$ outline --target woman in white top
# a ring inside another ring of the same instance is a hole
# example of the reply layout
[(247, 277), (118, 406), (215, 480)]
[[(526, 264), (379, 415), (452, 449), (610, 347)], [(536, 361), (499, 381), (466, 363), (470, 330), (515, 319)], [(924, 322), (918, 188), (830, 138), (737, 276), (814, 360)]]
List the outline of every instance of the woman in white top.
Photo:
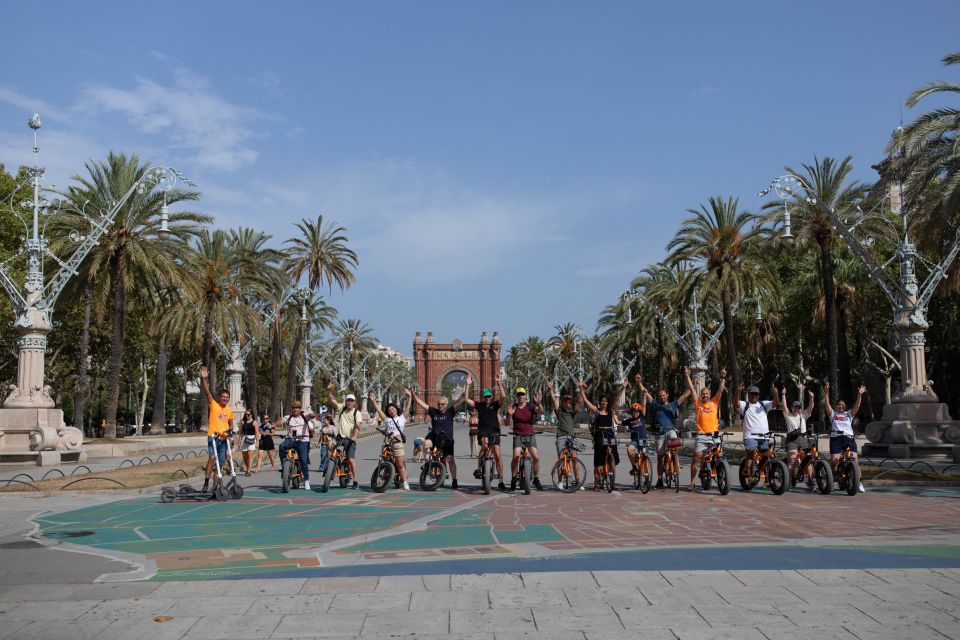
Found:
[[(396, 404), (390, 402), (386, 407), (386, 413), (380, 409), (375, 392), (370, 392), (368, 397), (374, 410), (383, 424), (386, 432), (393, 440), (393, 451), (395, 464), (406, 491), (410, 489), (405, 468), (404, 430), (406, 421)], [(411, 392), (407, 391), (408, 399)]]
[[(790, 407), (789, 411), (784, 414), (787, 435), (786, 442), (786, 448), (788, 464), (792, 474), (793, 466), (797, 466), (796, 454), (799, 448), (800, 437), (806, 434), (807, 428), (806, 422), (813, 413), (814, 403), (814, 392), (807, 390), (808, 403), (806, 408), (802, 408), (801, 400), (795, 400), (788, 406), (786, 385), (781, 389), (781, 407)], [(808, 486), (812, 489), (814, 484), (813, 475), (813, 463), (812, 460), (804, 472), (808, 480)]]
[[(830, 448), (831, 458), (835, 465), (842, 455), (846, 447), (850, 448), (854, 458), (859, 457), (853, 429), (853, 419), (859, 411), (863, 394), (868, 390), (862, 384), (858, 389), (857, 399), (851, 411), (846, 411), (846, 404), (844, 400), (839, 400), (835, 409), (830, 404), (830, 386), (828, 381), (824, 386), (824, 399), (825, 411), (831, 425), (830, 440)], [(865, 491), (862, 482), (859, 487), (860, 492)]]

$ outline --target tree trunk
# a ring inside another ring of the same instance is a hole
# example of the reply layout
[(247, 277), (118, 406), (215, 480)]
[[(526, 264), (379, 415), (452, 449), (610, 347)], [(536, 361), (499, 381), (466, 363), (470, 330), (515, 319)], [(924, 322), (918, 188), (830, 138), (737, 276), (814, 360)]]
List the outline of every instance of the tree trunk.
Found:
[(836, 303), (835, 286), (833, 274), (833, 263), (830, 248), (830, 238), (820, 242), (820, 268), (825, 301), (825, 321), (827, 337), (827, 353), (828, 373), (827, 378), (830, 382), (831, 392), (831, 403), (835, 404), (837, 400), (839, 391), (838, 350), (838, 338), (836, 318)]
[(108, 391), (105, 415), (106, 424), (104, 438), (115, 438), (117, 433), (117, 416), (120, 394), (120, 383), (122, 370), (124, 350), (124, 338), (127, 294), (123, 281), (123, 249), (121, 245), (111, 262), (114, 292), (114, 303), (112, 317), (112, 327), (111, 350), (109, 365)]
[(303, 342), (305, 323), (299, 321), (293, 345), (289, 355), (287, 366), (286, 383), (284, 398), (284, 407), (290, 407), (295, 398), (297, 378), (297, 365), (300, 348)]
[(254, 347), (247, 353), (245, 366), (246, 370), (247, 401), (248, 407), (254, 417), (259, 416), (258, 407), (258, 390), (257, 367), (257, 349)]
[(165, 403), (167, 367), (168, 356), (166, 346), (166, 335), (161, 335), (159, 341), (155, 377), (155, 389), (150, 434), (155, 435), (164, 434), (166, 418), (165, 413)]
[[(209, 371), (208, 382), (209, 389), (214, 396), (217, 392), (215, 366), (215, 354), (211, 353), (213, 348), (212, 339), (212, 302), (207, 304), (204, 314), (204, 323), (201, 350), (201, 360), (202, 366), (206, 367)], [(203, 392), (201, 391), (201, 397), (200, 424), (204, 431), (208, 425), (208, 413), (205, 409), (204, 404)]]
[(665, 348), (663, 332), (660, 322), (656, 322), (657, 353), (657, 381), (658, 390), (664, 388), (664, 370)]
[(275, 321), (273, 328), (273, 336), (271, 356), (271, 389), (270, 420), (280, 419), (280, 370), (281, 366), (280, 359), (281, 355), (280, 353), (282, 345), (281, 340), (280, 329)]
[[(737, 355), (734, 332), (735, 328), (732, 313), (731, 295), (728, 284), (724, 283), (721, 288), (721, 294), (722, 310), (724, 321), (724, 339), (727, 358), (727, 363), (726, 367), (731, 378), (731, 388), (736, 393), (740, 386), (740, 374), (737, 359)], [(730, 407), (731, 415), (735, 415), (731, 403)], [(732, 396), (728, 396), (732, 401)]]
[(845, 399), (852, 399), (851, 374), (851, 359), (848, 346), (847, 335), (847, 325), (845, 299), (842, 295), (837, 295), (836, 300), (837, 315), (838, 363), (839, 391), (841, 397)]
[(136, 421), (137, 435), (143, 435), (143, 429), (145, 412), (149, 388), (149, 378), (146, 363), (142, 358), (140, 363), (142, 391), (138, 406)]
[[(187, 427), (185, 423), (185, 405), (186, 401), (185, 390), (185, 385), (178, 384), (175, 399), (175, 416), (174, 421), (176, 428), (185, 433), (187, 431)], [(179, 375), (176, 375), (177, 382), (179, 383), (180, 379)]]
[(83, 322), (79, 348), (77, 383), (75, 388), (73, 426), (82, 430), (85, 426), (84, 421), (85, 414), (86, 394), (88, 387), (88, 370), (87, 363), (89, 350), (92, 297), (89, 284), (84, 287), (82, 295), (83, 303)]

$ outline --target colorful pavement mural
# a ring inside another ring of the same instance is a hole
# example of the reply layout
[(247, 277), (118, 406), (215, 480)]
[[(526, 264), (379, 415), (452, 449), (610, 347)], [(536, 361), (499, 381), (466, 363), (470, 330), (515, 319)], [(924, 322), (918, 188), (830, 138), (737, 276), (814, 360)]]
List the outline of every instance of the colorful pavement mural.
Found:
[(162, 504), (146, 497), (34, 518), (43, 536), (91, 548), (102, 554), (132, 554), (142, 557), (149, 576), (162, 581), (223, 577), (327, 575), (496, 571), (634, 567), (655, 568), (737, 568), (744, 559), (778, 568), (796, 563), (808, 566), (960, 566), (960, 489), (878, 489), (853, 497), (842, 495), (819, 496), (798, 491), (779, 496), (735, 491), (726, 496), (655, 491), (645, 496), (637, 492), (561, 494), (555, 492), (491, 495), (443, 489), (435, 493), (391, 491), (383, 494), (338, 489), (329, 494), (298, 492), (286, 494), (249, 489), (241, 502)]

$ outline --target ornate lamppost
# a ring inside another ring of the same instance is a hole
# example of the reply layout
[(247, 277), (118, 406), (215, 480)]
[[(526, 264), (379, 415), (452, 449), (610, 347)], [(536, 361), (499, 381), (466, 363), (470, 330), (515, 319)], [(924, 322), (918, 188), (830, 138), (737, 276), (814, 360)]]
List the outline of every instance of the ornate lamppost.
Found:
[[(112, 224), (118, 212), (134, 194), (159, 189), (165, 194), (179, 181), (195, 186), (174, 168), (152, 167), (107, 209), (90, 214), (83, 208), (75, 209), (62, 199), (52, 203), (44, 197), (41, 184), (45, 171), (39, 164), (38, 132), (41, 127), (40, 117), (35, 113), (27, 122), (34, 135), (34, 165), (27, 170), (28, 177), (14, 188), (4, 209), (24, 224), (23, 244), (17, 254), (0, 265), (0, 281), (14, 308), (14, 327), (18, 335), (18, 364), (16, 384), (11, 385), (0, 410), (0, 461), (33, 457), (38, 464), (56, 464), (64, 460), (81, 460), (83, 433), (79, 428), (64, 426), (62, 410), (56, 408), (48, 386), (44, 384), (44, 373), (47, 336), (53, 327), (52, 313), (57, 299), (84, 259)], [(67, 211), (85, 220), (91, 227), (85, 235), (72, 231), (69, 239), (79, 245), (69, 256), (57, 256), (48, 246), (46, 226), (56, 214)], [(28, 184), (33, 198), (16, 204), (17, 193)], [(169, 234), (168, 216), (163, 205), (159, 235)], [(59, 268), (49, 280), (45, 280), (44, 261), (55, 263)], [(14, 269), (22, 256), (26, 262), (22, 286)], [(26, 220), (17, 207), (30, 210), (32, 215)]]
[[(799, 201), (816, 207), (831, 220), (839, 235), (867, 269), (870, 278), (881, 288), (891, 306), (901, 372), (901, 389), (890, 404), (884, 406), (882, 420), (867, 424), (866, 434), (871, 443), (864, 447), (864, 454), (880, 454), (898, 458), (935, 454), (948, 454), (953, 447), (960, 445), (960, 421), (951, 420), (946, 404), (940, 403), (927, 376), (925, 360), (925, 333), (929, 327), (927, 317), (928, 305), (935, 291), (960, 251), (960, 231), (942, 260), (936, 264), (928, 263), (921, 258), (909, 236), (909, 212), (902, 204), (902, 185), (897, 179), (890, 182), (889, 193), (892, 212), (899, 217), (898, 242), (894, 255), (881, 264), (870, 248), (872, 242), (859, 240), (854, 232), (863, 217), (848, 225), (827, 203), (822, 201), (802, 178), (794, 175), (776, 177), (759, 195), (764, 196), (772, 192), (784, 201)], [(918, 258), (927, 265), (929, 272), (921, 284), (915, 271)], [(894, 261), (898, 263), (899, 279), (892, 278), (885, 268)], [(790, 235), (789, 217), (784, 222), (785, 235)]]

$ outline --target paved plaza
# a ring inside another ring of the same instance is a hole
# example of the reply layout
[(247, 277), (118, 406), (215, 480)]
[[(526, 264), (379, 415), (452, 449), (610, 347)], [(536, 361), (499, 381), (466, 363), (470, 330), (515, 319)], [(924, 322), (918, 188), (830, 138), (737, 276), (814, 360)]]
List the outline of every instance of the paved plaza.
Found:
[[(461, 490), (371, 492), (368, 488), (280, 492), (275, 471), (240, 479), (248, 489), (242, 501), (160, 504), (154, 492), (89, 493), (1, 496), (0, 638), (128, 638), (148, 633), (151, 638), (378, 638), (561, 638), (960, 638), (960, 489), (951, 487), (873, 487), (858, 496), (812, 494), (800, 489), (776, 497), (767, 490), (693, 493), (655, 490), (646, 495), (627, 486), (613, 493), (497, 492), (484, 496), (472, 476), (471, 459), (459, 456)], [(379, 438), (361, 440), (361, 474), (372, 465)], [(552, 442), (542, 448), (545, 468), (553, 461)], [(625, 484), (630, 480), (625, 464), (619, 472)]]

